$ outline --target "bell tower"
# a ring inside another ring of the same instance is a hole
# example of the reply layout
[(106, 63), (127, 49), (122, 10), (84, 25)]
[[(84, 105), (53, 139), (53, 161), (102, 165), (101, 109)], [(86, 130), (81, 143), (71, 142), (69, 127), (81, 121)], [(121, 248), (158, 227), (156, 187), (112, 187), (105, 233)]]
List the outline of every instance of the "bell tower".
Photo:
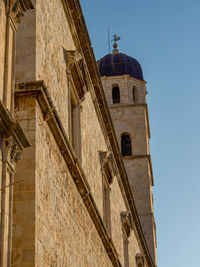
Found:
[(154, 184), (151, 160), (149, 149), (149, 142), (150, 134), (148, 113), (148, 109), (146, 101), (146, 96), (147, 92), (146, 87), (146, 83), (143, 78), (142, 68), (137, 60), (120, 52), (117, 48), (117, 41), (114, 37), (113, 53), (105, 56), (98, 61), (98, 65), (107, 101), (111, 115), (122, 156), (128, 177), (133, 196), (140, 219), (146, 241), (153, 260), (156, 265), (156, 227), (154, 217), (152, 187)]

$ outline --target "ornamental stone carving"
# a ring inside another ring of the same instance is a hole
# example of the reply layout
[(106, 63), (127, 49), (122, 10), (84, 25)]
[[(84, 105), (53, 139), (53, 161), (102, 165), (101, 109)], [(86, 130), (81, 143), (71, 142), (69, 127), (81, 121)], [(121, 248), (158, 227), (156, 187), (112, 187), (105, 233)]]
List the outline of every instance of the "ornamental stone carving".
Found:
[(74, 86), (74, 88), (79, 99), (80, 100), (82, 101), (84, 98), (85, 93), (88, 91), (88, 87), (85, 69), (85, 66), (82, 55), (76, 50), (66, 50), (63, 48), (64, 57), (66, 65), (66, 70), (68, 78), (69, 78)]
[(15, 170), (15, 166), (18, 161), (19, 161), (22, 151), (22, 150), (18, 144), (17, 143), (13, 136), (12, 136), (8, 138), (3, 138), (3, 143), (4, 151), (3, 160), (7, 162), (13, 170), (14, 168)]
[(26, 11), (30, 9), (34, 9), (34, 7), (31, 1), (32, 0), (10, 0), (9, 3), (9, 12), (12, 17), (14, 20), (16, 24), (17, 24), (21, 23), (23, 18)]
[(142, 254), (140, 253), (136, 254), (136, 258), (135, 256), (136, 260), (136, 263), (137, 267), (144, 267), (144, 258)]
[(15, 143), (13, 144), (12, 145), (10, 151), (10, 159), (11, 163), (17, 163), (19, 160), (22, 152), (19, 147), (19, 145), (18, 147)]
[(106, 179), (108, 185), (112, 184), (113, 180), (113, 178), (116, 174), (116, 172), (114, 166), (112, 153), (108, 151), (99, 151), (100, 162), (101, 164), (101, 169), (102, 173)]
[(132, 229), (132, 224), (131, 215), (129, 211), (123, 211), (125, 212), (121, 212), (121, 219), (123, 230), (124, 230), (124, 234), (125, 234), (127, 238), (129, 237)]

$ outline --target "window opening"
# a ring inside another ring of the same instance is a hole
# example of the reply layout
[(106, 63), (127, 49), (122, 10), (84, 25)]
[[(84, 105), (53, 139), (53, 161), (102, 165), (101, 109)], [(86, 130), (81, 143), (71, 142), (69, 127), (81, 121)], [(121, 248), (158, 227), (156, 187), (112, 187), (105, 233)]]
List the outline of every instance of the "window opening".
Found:
[(134, 85), (132, 91), (133, 103), (136, 103), (136, 87)]
[(130, 135), (126, 134), (123, 134), (121, 138), (121, 150), (122, 156), (131, 156), (132, 154), (132, 148)]
[(120, 103), (120, 91), (118, 86), (116, 86), (112, 88), (112, 94), (113, 104)]

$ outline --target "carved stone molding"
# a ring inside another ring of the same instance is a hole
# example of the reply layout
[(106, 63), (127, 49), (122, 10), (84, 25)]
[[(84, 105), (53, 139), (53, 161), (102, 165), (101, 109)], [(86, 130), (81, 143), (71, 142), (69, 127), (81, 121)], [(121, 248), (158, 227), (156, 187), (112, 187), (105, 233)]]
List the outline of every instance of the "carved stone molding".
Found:
[(14, 20), (15, 24), (17, 24), (21, 23), (22, 20), (26, 11), (30, 9), (34, 9), (34, 7), (31, 1), (32, 0), (10, 0), (9, 3), (9, 13)]
[(112, 153), (108, 151), (99, 151), (100, 160), (101, 166), (102, 174), (106, 177), (108, 185), (109, 185), (113, 182), (113, 178), (116, 174), (116, 171), (114, 167), (114, 162)]
[(144, 267), (144, 258), (142, 254), (141, 253), (137, 253), (139, 254), (136, 254), (135, 260), (136, 258), (136, 263), (137, 267)]
[(69, 78), (70, 78), (75, 90), (77, 95), (78, 95), (79, 100), (82, 100), (86, 92), (88, 91), (87, 87), (87, 82), (83, 58), (80, 53), (76, 50), (67, 50), (63, 49), (64, 51), (66, 62), (67, 70), (67, 74)]
[(68, 68), (69, 67), (75, 63), (75, 62), (79, 62), (82, 58), (81, 54), (76, 50), (64, 50), (66, 54), (67, 64)]
[(126, 236), (127, 239), (130, 235), (132, 228), (133, 228), (131, 219), (131, 215), (129, 211), (123, 211), (125, 212), (121, 212), (121, 220), (124, 233)]
[(16, 163), (19, 161), (22, 151), (22, 149), (13, 137), (12, 136), (8, 138), (3, 138), (3, 149), (4, 153), (3, 154), (3, 161), (8, 163), (10, 167), (14, 170), (15, 170)]
[(19, 123), (14, 120), (7, 109), (4, 106), (0, 100), (0, 129), (1, 137), (5, 142), (5, 144), (6, 152), (11, 146), (12, 148), (10, 152), (10, 161), (11, 163), (15, 162), (16, 164), (18, 157), (19, 159), (19, 152), (24, 149), (22, 148), (29, 147), (30, 143), (28, 139), (24, 133)]

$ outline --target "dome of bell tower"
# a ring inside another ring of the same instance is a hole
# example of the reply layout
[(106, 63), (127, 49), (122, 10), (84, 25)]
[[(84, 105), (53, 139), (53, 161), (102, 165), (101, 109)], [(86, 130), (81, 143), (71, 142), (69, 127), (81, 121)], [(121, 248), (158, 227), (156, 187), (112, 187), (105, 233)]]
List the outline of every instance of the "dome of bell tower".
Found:
[(134, 58), (122, 53), (112, 53), (114, 54), (109, 54), (98, 60), (97, 62), (99, 70), (101, 76), (118, 76), (127, 74), (128, 75), (139, 80), (143, 81), (143, 76), (142, 69), (138, 61)]

